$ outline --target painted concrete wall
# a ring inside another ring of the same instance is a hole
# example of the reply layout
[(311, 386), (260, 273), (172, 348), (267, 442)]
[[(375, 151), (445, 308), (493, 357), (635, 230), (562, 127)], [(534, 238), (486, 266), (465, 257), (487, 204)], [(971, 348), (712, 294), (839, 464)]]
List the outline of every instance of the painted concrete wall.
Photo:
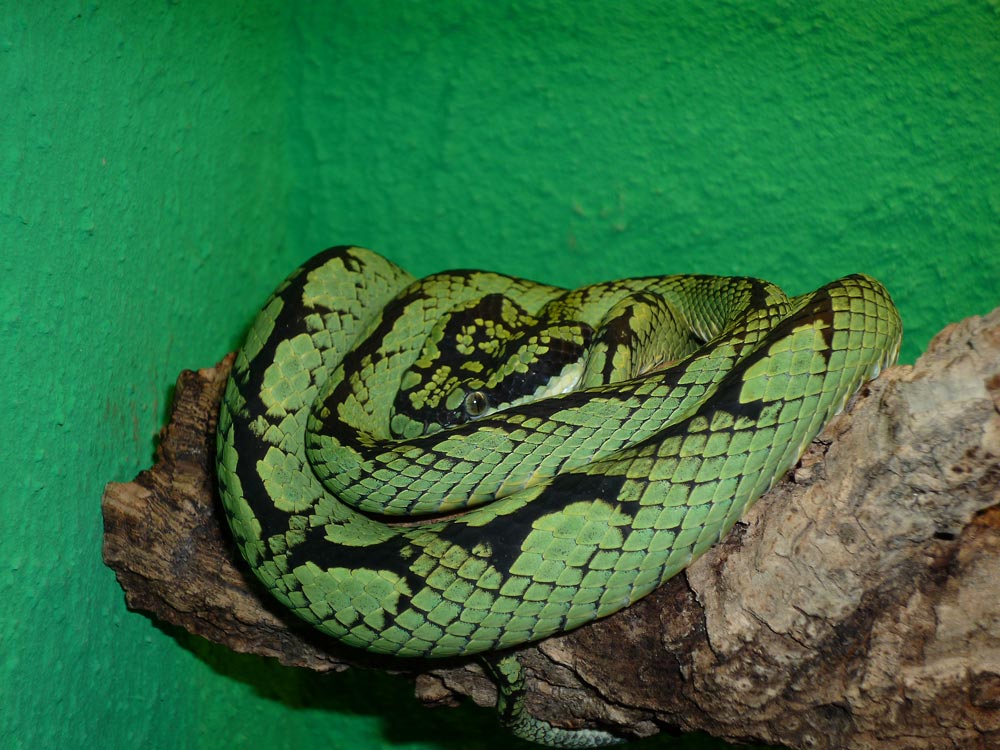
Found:
[(995, 3), (891, 2), (454, 3), (436, 13), (394, 1), (295, 14), (293, 18), (297, 109), (290, 140), (296, 175), (288, 231), (303, 249), (345, 240), (371, 246), (419, 271), (474, 264), (570, 285), (624, 275), (697, 271), (763, 276), (799, 293), (845, 272), (865, 271), (885, 281), (901, 307), (907, 331), (903, 358), (910, 361), (945, 322), (993, 308), (1000, 299), (1000, 124), (1000, 14)]
[(569, 285), (627, 275), (691, 271), (763, 275), (798, 293), (842, 273), (864, 270), (882, 279), (895, 295), (908, 330), (903, 358), (911, 361), (941, 325), (1000, 305), (1000, 11), (990, 2), (650, 3), (292, 3), (130, 3), (4, 3), (0, 9), (0, 344), (9, 353), (2, 381), (7, 422), (0, 471), (0, 746), (15, 748), (476, 748), (505, 747), (486, 711), (427, 712), (413, 706), (406, 683), (364, 672), (319, 679), (225, 652), (127, 611), (114, 577), (101, 563), (100, 494), (106, 480), (126, 480), (148, 464), (178, 369), (210, 365), (235, 345), (262, 297), (297, 260), (331, 243), (365, 243), (418, 273), (458, 266), (486, 267)]

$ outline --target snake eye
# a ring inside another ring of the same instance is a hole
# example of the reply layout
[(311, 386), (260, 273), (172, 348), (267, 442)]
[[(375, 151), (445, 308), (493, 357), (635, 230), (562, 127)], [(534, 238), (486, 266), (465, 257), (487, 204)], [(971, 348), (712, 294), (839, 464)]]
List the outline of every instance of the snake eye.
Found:
[(481, 391), (472, 391), (465, 398), (463, 406), (466, 413), (471, 417), (475, 417), (484, 413), (489, 405), (487, 396)]

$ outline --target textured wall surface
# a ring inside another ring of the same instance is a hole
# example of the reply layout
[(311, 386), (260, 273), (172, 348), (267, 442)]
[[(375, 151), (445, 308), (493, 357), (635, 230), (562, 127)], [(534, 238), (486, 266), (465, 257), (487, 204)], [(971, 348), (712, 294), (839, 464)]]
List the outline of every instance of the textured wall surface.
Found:
[(208, 3), (200, 11), (166, 3), (8, 3), (0, 5), (0, 295), (0, 343), (15, 358), (4, 369), (4, 449), (0, 453), (0, 528), (0, 747), (35, 749), (221, 747), (232, 734), (280, 742), (282, 705), (258, 696), (230, 662), (217, 665), (198, 655), (201, 645), (165, 632), (147, 618), (127, 611), (113, 574), (102, 565), (100, 498), (105, 481), (128, 478), (149, 462), (177, 369), (203, 365), (232, 343), (244, 322), (226, 298), (264, 257), (286, 244), (284, 208), (291, 184), (284, 149), (285, 71), (273, 64), (288, 46), (279, 1), (238, 12), (236, 3)]
[(4, 3), (0, 19), (0, 342), (12, 356), (3, 372), (6, 447), (0, 454), (0, 598), (0, 746), (14, 748), (345, 747), (482, 748), (505, 746), (486, 711), (426, 712), (413, 706), (404, 682), (362, 673), (318, 679), (218, 650), (127, 611), (113, 575), (101, 565), (100, 494), (105, 481), (127, 479), (148, 464), (177, 370), (211, 364), (235, 344), (261, 298), (298, 259), (330, 243), (365, 243), (419, 273), (457, 266), (486, 267), (568, 285), (627, 275), (691, 271), (762, 275), (800, 292), (836, 275), (862, 270), (881, 278), (894, 294), (908, 329), (903, 358), (910, 361), (944, 323), (1000, 305), (1000, 10), (991, 2), (649, 3), (333, 3), (129, 3)]
[(900, 2), (745, 3), (458, 3), (433, 12), (401, 3), (363, 4), (295, 15), (298, 113), (291, 142), (296, 174), (290, 235), (304, 249), (340, 240), (367, 244), (420, 271), (458, 266), (487, 266), (564, 285), (624, 275), (696, 271), (764, 276), (798, 293), (842, 274), (863, 270), (881, 279), (896, 297), (907, 327), (904, 358), (911, 360), (944, 322), (991, 309), (1000, 301), (1000, 178), (996, 167), (1000, 136), (1000, 12), (995, 3)]

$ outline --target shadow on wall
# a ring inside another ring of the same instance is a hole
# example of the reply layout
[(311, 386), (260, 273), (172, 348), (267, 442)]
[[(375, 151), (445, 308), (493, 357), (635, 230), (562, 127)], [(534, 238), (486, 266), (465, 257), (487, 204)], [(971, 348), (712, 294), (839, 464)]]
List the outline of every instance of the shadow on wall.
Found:
[[(540, 746), (514, 738), (500, 727), (492, 710), (477, 706), (467, 701), (457, 708), (428, 709), (421, 706), (414, 697), (413, 684), (408, 678), (365, 669), (351, 669), (341, 673), (323, 674), (281, 665), (275, 660), (235, 653), (181, 629), (154, 621), (154, 626), (202, 661), (216, 673), (246, 685), (262, 698), (278, 702), (289, 708), (327, 712), (333, 721), (338, 715), (373, 717), (380, 719), (380, 734), (385, 740), (384, 747), (408, 747), (420, 744), (432, 745), (443, 750), (539, 750)], [(623, 745), (631, 750), (714, 750), (724, 745), (718, 740), (700, 733), (679, 737), (665, 734)], [(772, 746), (745, 746), (749, 750), (781, 750)]]

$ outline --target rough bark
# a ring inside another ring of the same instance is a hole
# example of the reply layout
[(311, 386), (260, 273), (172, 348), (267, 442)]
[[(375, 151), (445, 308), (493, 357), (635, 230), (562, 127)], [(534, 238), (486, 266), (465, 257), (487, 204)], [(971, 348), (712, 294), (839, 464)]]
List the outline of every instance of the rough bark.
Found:
[[(968, 319), (941, 332), (915, 366), (893, 367), (863, 391), (810, 448), (798, 466), (754, 507), (724, 541), (655, 593), (619, 614), (523, 650), (534, 713), (564, 726), (597, 725), (634, 738), (664, 730), (703, 731), (727, 740), (781, 744), (791, 748), (874, 748), (885, 749), (1000, 748), (1000, 308), (988, 316)], [(212, 369), (180, 374), (171, 421), (163, 433), (156, 465), (129, 483), (108, 485), (104, 496), (105, 560), (116, 572), (129, 606), (233, 649), (276, 658), (285, 664), (324, 672), (360, 665), (406, 670), (415, 677), (417, 695), (428, 704), (455, 704), (461, 695), (491, 705), (494, 690), (475, 663), (436, 664), (375, 660), (314, 633), (278, 608), (248, 578), (220, 520), (212, 472), (217, 405), (231, 358)]]

